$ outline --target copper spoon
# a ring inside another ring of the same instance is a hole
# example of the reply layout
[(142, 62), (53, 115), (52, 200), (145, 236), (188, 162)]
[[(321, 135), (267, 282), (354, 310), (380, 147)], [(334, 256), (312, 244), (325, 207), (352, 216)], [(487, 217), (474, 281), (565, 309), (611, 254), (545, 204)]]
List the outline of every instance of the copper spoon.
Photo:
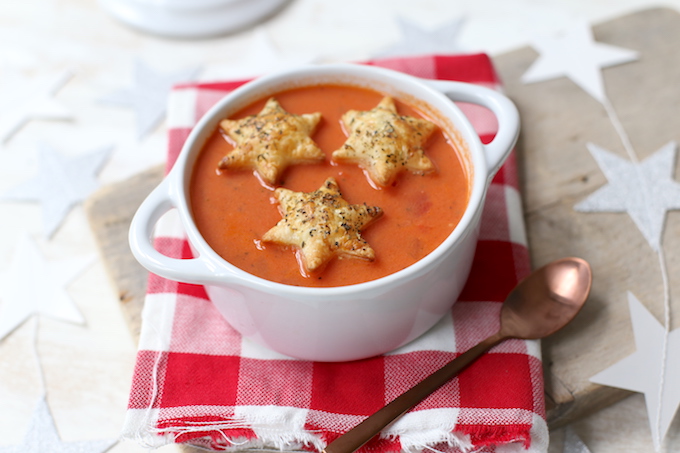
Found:
[(500, 315), (501, 326), (498, 332), (463, 353), (332, 442), (324, 449), (324, 453), (351, 453), (358, 449), (390, 423), (420, 402), (459, 373), (463, 369), (492, 347), (507, 339), (539, 339), (551, 335), (569, 323), (577, 314), (585, 302), (590, 291), (592, 280), (591, 268), (587, 262), (579, 258), (565, 258), (550, 263), (534, 272), (518, 284), (509, 294), (503, 304)]

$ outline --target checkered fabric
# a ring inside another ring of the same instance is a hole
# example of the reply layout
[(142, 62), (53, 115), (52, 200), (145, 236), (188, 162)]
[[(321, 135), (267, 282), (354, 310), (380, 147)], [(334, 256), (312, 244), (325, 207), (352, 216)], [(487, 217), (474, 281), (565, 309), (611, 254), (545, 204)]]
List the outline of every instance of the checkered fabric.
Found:
[[(202, 286), (177, 283), (151, 274), (143, 314), (143, 323), (123, 437), (152, 447), (175, 442), (216, 450), (276, 449), (317, 451), (446, 362), (497, 330), (502, 299), (530, 269), (514, 153), (492, 181), (485, 205), (476, 255), (468, 284), (449, 314), (426, 334), (392, 353), (359, 361), (340, 363), (320, 363), (296, 360), (276, 354), (241, 337), (221, 317), (208, 298)], [(361, 451), (384, 452), (436, 450), (444, 452), (546, 452), (548, 440), (539, 342), (510, 340), (494, 348), (363, 447)], [(478, 55), (428, 56), (367, 62), (421, 77), (462, 81), (501, 88), (488, 56)], [(168, 166), (172, 165), (193, 125), (217, 101), (244, 81), (179, 85), (171, 95), (168, 114), (169, 136)], [(157, 227), (156, 248), (171, 257), (190, 257), (191, 253), (177, 218), (165, 216)], [(478, 106), (460, 105), (485, 143), (492, 139), (497, 127), (493, 114)]]

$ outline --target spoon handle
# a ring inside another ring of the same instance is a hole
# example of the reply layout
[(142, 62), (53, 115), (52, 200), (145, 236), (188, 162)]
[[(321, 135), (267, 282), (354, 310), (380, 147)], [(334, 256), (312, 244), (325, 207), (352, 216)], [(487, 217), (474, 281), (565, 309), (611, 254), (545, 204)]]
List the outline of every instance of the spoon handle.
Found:
[(490, 348), (502, 341), (505, 337), (499, 332), (482, 341), (451, 361), (399, 396), (328, 445), (321, 453), (352, 453), (361, 447), (390, 423), (416, 405), (455, 376)]

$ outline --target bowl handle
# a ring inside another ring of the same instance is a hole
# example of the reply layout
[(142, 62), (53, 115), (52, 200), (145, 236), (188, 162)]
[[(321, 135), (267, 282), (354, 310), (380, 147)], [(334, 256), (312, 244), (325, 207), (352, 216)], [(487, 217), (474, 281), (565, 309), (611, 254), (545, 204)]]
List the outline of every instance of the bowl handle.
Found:
[(206, 258), (179, 259), (166, 256), (157, 251), (153, 245), (153, 235), (154, 229), (160, 218), (167, 212), (176, 207), (168, 181), (166, 178), (150, 193), (137, 210), (131, 222), (129, 233), (129, 245), (134, 256), (141, 265), (151, 272), (165, 278), (180, 282), (200, 284), (215, 280), (214, 272)]
[(490, 143), (483, 145), (486, 153), (488, 176), (493, 176), (500, 167), (515, 144), (519, 135), (520, 123), (518, 110), (512, 101), (504, 95), (495, 90), (477, 85), (459, 82), (438, 80), (422, 79), (429, 86), (441, 92), (454, 101), (467, 102), (483, 106), (491, 110), (498, 120), (498, 130), (494, 138)]

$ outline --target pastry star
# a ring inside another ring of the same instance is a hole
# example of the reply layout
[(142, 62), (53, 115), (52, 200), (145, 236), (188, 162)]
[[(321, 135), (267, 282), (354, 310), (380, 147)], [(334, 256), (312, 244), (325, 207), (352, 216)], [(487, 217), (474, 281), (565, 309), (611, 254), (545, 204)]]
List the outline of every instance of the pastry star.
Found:
[[(656, 451), (660, 451), (659, 447), (668, 430), (680, 403), (680, 386), (677, 385), (680, 380), (680, 328), (668, 333), (665, 367), (663, 360), (663, 352), (666, 332), (664, 328), (640, 302), (633, 294), (628, 292), (628, 301), (636, 348), (636, 352), (589, 379), (594, 383), (644, 393), (648, 416)], [(663, 387), (661, 396), (659, 388), (663, 381)]]
[(19, 241), (8, 270), (0, 274), (0, 340), (35, 315), (47, 316), (54, 319), (82, 325), (86, 321), (66, 291), (64, 287), (89, 265), (91, 258), (79, 258), (67, 259), (51, 262), (46, 261), (36, 246), (28, 237), (24, 236)]
[(637, 53), (630, 50), (595, 42), (589, 24), (580, 21), (576, 26), (561, 36), (545, 38), (532, 44), (541, 55), (521, 78), (524, 83), (531, 83), (566, 76), (600, 102), (604, 102), (606, 98), (601, 69), (607, 67), (632, 61), (637, 58)]
[(223, 120), (220, 124), (221, 129), (235, 142), (236, 147), (217, 164), (220, 169), (231, 169), (254, 168), (263, 181), (270, 185), (275, 185), (286, 168), (290, 165), (318, 162), (325, 159), (325, 155), (310, 137), (322, 117), (320, 113), (297, 115), (285, 111), (275, 98), (270, 98), (260, 113), (237, 120)]
[(374, 251), (360, 234), (363, 228), (382, 215), (382, 210), (378, 207), (370, 207), (366, 205), (352, 205), (343, 199), (336, 181), (332, 177), (327, 179), (319, 189), (310, 193), (296, 192), (283, 188), (277, 188), (275, 192), (283, 218), (271, 229), (264, 234), (262, 241), (297, 247), (300, 252), (301, 261), (307, 271), (314, 271), (336, 256), (358, 258), (373, 261), (375, 257)]
[(0, 453), (42, 453), (46, 452), (55, 453), (102, 453), (110, 449), (117, 442), (114, 440), (103, 440), (85, 441), (65, 442), (61, 440), (46, 402), (43, 395), (35, 408), (30, 425), (25, 435), (21, 445), (0, 447)]
[(332, 157), (338, 163), (358, 163), (367, 173), (370, 179), (379, 186), (387, 187), (402, 170), (409, 170), (415, 173), (426, 173), (434, 170), (434, 165), (424, 152), (423, 146), (435, 129), (435, 124), (423, 119), (399, 115), (393, 99), (388, 96), (383, 98), (377, 106), (369, 111), (350, 110), (343, 115), (342, 121), (349, 134), (348, 138), (341, 148), (333, 152)]
[(627, 212), (633, 220), (653, 249), (659, 250), (667, 210), (680, 209), (680, 184), (672, 180), (672, 171), (675, 166), (676, 146), (675, 142), (670, 142), (645, 160), (638, 163), (625, 160), (595, 145), (588, 143), (588, 148), (608, 180), (608, 184), (599, 189), (574, 207), (576, 211), (589, 212)]

